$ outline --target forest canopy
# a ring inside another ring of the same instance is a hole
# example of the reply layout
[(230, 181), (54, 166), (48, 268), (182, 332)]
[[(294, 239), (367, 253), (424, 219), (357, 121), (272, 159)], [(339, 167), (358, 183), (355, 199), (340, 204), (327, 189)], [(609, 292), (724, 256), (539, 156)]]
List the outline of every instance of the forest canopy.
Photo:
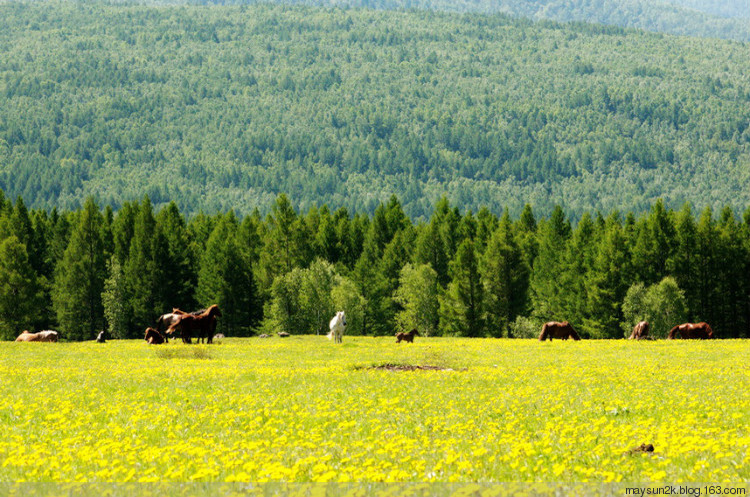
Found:
[(750, 77), (746, 70), (750, 45), (738, 42), (667, 36), (608, 26), (531, 21), (496, 15), (330, 9), (266, 4), (234, 7), (104, 5), (92, 3), (6, 3), (1, 5), (0, 57), (0, 186), (11, 199), (21, 194), (30, 207), (77, 209), (88, 195), (116, 210), (147, 193), (157, 208), (173, 199), (184, 213), (265, 210), (280, 191), (289, 194), (305, 210), (316, 204), (370, 213), (396, 193), (408, 217), (427, 219), (442, 195), (463, 208), (520, 213), (526, 202), (545, 213), (558, 204), (576, 220), (587, 210), (645, 212), (658, 197), (671, 209), (690, 201), (696, 208), (730, 206), (739, 212), (750, 203), (750, 104)]

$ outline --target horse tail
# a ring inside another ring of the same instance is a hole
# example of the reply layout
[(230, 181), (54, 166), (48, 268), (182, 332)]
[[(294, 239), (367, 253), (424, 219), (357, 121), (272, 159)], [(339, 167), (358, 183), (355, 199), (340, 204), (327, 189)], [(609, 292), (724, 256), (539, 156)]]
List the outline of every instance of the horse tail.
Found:
[(542, 331), (540, 335), (539, 334), (539, 339), (540, 341), (544, 341), (547, 337), (549, 332), (548, 327), (548, 323), (545, 323), (542, 328)]
[(674, 339), (676, 338), (676, 334), (679, 330), (679, 324), (671, 329), (668, 335), (667, 339)]

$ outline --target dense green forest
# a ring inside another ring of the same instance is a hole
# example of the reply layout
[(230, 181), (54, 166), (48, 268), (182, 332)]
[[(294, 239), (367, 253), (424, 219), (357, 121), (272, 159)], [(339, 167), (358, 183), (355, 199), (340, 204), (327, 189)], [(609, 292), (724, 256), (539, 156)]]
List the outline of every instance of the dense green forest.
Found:
[(750, 203), (750, 76), (746, 70), (750, 44), (676, 37), (603, 26), (530, 21), (495, 15), (329, 9), (276, 5), (222, 7), (103, 5), (98, 4), (13, 2), (0, 5), (0, 186), (11, 199), (21, 194), (30, 207), (77, 209), (88, 195), (116, 210), (147, 193), (157, 208), (173, 199), (185, 214), (234, 210), (239, 214), (268, 209), (277, 194), (286, 191), (304, 211), (315, 204), (372, 214), (379, 203), (396, 193), (410, 219), (426, 219), (444, 194), (455, 205), (476, 210), (481, 206), (518, 216), (527, 201), (542, 213), (559, 204), (576, 220), (587, 210), (644, 212), (658, 197), (675, 210), (687, 201), (699, 209), (708, 204), (717, 211), (727, 204), (738, 212)]
[(0, 195), (0, 337), (10, 340), (24, 329), (57, 328), (66, 340), (94, 339), (98, 330), (106, 328), (116, 338), (138, 338), (162, 314), (177, 306), (188, 311), (216, 303), (223, 312), (218, 330), (233, 336), (255, 332), (326, 333), (329, 319), (339, 310), (347, 311), (349, 334), (387, 335), (417, 327), (423, 335), (534, 337), (546, 320), (569, 320), (584, 338), (622, 338), (641, 318), (651, 321), (653, 334), (662, 338), (672, 326), (689, 320), (709, 322), (719, 337), (750, 337), (750, 208), (740, 220), (728, 206), (717, 213), (706, 207), (698, 216), (688, 204), (674, 212), (658, 200), (645, 215), (584, 213), (574, 226), (559, 206), (540, 219), (527, 204), (518, 218), (496, 216), (487, 209), (463, 212), (442, 198), (427, 221), (416, 224), (409, 220), (396, 196), (377, 206), (372, 216), (321, 206), (298, 212), (285, 195), (278, 196), (265, 217), (257, 211), (241, 218), (232, 212), (195, 216), (188, 223), (173, 202), (157, 210), (148, 199), (123, 205), (116, 215), (109, 206), (102, 211), (90, 197), (82, 208), (71, 213), (28, 208), (20, 198), (14, 204)]

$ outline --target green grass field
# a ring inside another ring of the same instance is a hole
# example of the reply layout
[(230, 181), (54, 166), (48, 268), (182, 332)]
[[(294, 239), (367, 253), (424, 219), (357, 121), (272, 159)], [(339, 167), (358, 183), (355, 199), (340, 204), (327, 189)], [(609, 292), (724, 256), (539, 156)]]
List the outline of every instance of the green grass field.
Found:
[[(111, 341), (107, 343), (0, 343), (0, 482), (151, 481), (407, 482), (422, 481), (449, 482), (609, 482), (748, 482), (750, 475), (750, 341), (624, 341), (540, 342), (533, 340), (418, 338), (416, 344), (396, 344), (393, 338), (345, 337), (341, 346), (320, 337), (227, 339), (222, 344), (149, 346), (142, 341)], [(383, 364), (433, 366), (446, 369), (408, 371), (371, 368)], [(628, 453), (643, 442), (655, 445), (654, 454)]]

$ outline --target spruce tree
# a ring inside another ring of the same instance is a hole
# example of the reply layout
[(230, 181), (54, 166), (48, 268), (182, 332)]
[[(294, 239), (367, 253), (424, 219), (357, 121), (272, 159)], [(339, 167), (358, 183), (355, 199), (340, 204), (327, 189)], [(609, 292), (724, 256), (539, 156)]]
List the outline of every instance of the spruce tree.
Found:
[(514, 236), (510, 220), (506, 211), (498, 227), (492, 234), (487, 244), (487, 248), (481, 260), (480, 266), (484, 295), (485, 322), (490, 335), (498, 337), (508, 333), (510, 324), (514, 322), (516, 317), (525, 313), (527, 304), (529, 269)]
[(101, 296), (106, 276), (106, 262), (104, 258), (103, 243), (101, 229), (103, 218), (93, 198), (88, 198), (73, 230), (67, 247), (56, 267), (52, 298), (62, 335), (73, 340), (93, 339), (103, 326)]
[(7, 340), (13, 339), (24, 330), (35, 331), (32, 326), (39, 320), (38, 315), (42, 297), (42, 290), (38, 282), (35, 272), (28, 259), (25, 246), (14, 235), (7, 238), (0, 243), (0, 338)]
[(539, 226), (538, 255), (534, 263), (531, 281), (531, 295), (533, 311), (536, 316), (545, 321), (554, 320), (562, 321), (570, 318), (566, 316), (567, 289), (563, 285), (564, 278), (562, 276), (565, 269), (565, 256), (571, 231), (570, 225), (560, 207), (556, 205), (550, 218)]
[(237, 238), (238, 226), (235, 216), (231, 212), (222, 218), (211, 233), (200, 261), (198, 275), (197, 298), (200, 305), (205, 307), (215, 304), (219, 306), (223, 314), (218, 323), (221, 330), (233, 335), (244, 334), (255, 322), (257, 298), (251, 263)]
[(472, 337), (483, 336), (485, 332), (483, 318), (483, 289), (480, 278), (478, 261), (474, 243), (471, 239), (466, 239), (460, 245), (450, 266), (451, 281), (446, 292), (440, 302), (440, 313), (441, 325), (446, 334)]

